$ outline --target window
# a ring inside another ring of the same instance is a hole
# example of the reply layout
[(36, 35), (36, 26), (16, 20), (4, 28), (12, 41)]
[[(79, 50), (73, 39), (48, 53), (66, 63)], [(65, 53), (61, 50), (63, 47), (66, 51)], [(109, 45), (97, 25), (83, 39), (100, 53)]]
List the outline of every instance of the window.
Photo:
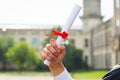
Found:
[(106, 68), (110, 68), (111, 64), (112, 60), (111, 62), (111, 54), (110, 53), (106, 53), (105, 56), (105, 62)]
[(39, 39), (37, 38), (32, 38), (32, 44), (33, 46), (38, 47), (39, 45)]
[(97, 42), (96, 37), (94, 37), (93, 40), (94, 40), (93, 45), (94, 48), (96, 48), (96, 42), (97, 44), (96, 40)]
[(85, 56), (85, 62), (88, 63), (88, 56)]
[(89, 42), (87, 38), (85, 40), (85, 47), (88, 47), (89, 45), (88, 46)]
[(75, 44), (75, 39), (71, 38), (73, 39), (70, 39), (70, 42), (73, 44)]
[(120, 0), (116, 0), (116, 7), (119, 8), (120, 6)]
[(108, 46), (111, 42), (110, 43), (111, 38), (111, 34), (112, 35), (110, 30), (106, 32), (106, 46)]
[(116, 26), (119, 27), (120, 25), (120, 19), (117, 19), (116, 22)]
[(26, 40), (25, 37), (21, 37), (20, 40), (21, 41), (25, 41)]

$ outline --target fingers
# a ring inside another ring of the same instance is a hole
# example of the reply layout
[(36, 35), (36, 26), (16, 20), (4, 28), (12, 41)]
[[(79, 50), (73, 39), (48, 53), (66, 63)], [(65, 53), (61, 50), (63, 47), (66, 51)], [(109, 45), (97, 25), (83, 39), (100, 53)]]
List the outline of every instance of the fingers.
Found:
[(46, 45), (46, 46), (41, 52), (42, 59), (43, 61), (47, 59), (48, 60), (53, 63), (55, 62), (59, 62), (62, 61), (62, 60), (66, 54), (66, 51), (64, 46), (58, 46), (55, 40), (53, 39), (51, 39), (50, 42), (51, 43)]
[(50, 42), (50, 43), (57, 52), (57, 56), (60, 52), (61, 51), (57, 48), (59, 47), (56, 42), (55, 39), (51, 39)]
[(59, 46), (59, 51), (60, 51), (58, 56), (56, 60), (56, 62), (61, 62), (66, 54), (66, 51), (64, 46)]
[(65, 46), (61, 46), (60, 49), (61, 53), (66, 54), (66, 51)]
[(61, 57), (60, 55), (61, 60), (63, 57), (64, 59), (65, 54), (66, 56), (66, 51), (65, 46), (62, 46), (59, 48), (60, 50)]
[(47, 58), (47, 56), (42, 50), (40, 54), (43, 61), (47, 59), (49, 59), (50, 60), (48, 56)]
[(46, 57), (49, 61), (53, 61), (51, 60), (55, 58), (55, 56), (46, 48), (44, 48), (43, 51), (43, 53), (45, 53), (47, 57)]
[(45, 48), (41, 51), (42, 55), (41, 53), (42, 57), (42, 59), (45, 60), (46, 59), (50, 61), (54, 60), (58, 55), (56, 50), (55, 49), (51, 44), (47, 44)]
[(52, 48), (54, 47), (50, 44), (47, 44), (46, 47), (52, 54), (53, 55), (57, 57), (58, 55), (56, 50), (54, 49), (56, 48)]
[(50, 43), (53, 47), (54, 48), (57, 50), (58, 48), (57, 44), (55, 40), (56, 39), (52, 39), (51, 38)]
[(49, 56), (43, 51), (41, 53), (42, 59), (43, 61), (48, 60), (48, 61), (52, 61), (52, 58)]

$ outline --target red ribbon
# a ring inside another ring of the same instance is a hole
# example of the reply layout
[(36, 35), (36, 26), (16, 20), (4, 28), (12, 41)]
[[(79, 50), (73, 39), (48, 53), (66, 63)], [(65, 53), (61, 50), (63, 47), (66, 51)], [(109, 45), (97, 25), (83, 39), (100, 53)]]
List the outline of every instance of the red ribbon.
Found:
[(64, 39), (68, 39), (67, 36), (68, 38), (68, 33), (64, 31), (62, 32), (57, 31), (59, 30), (53, 30), (53, 32), (52, 30), (53, 34), (46, 34), (46, 36), (60, 36)]

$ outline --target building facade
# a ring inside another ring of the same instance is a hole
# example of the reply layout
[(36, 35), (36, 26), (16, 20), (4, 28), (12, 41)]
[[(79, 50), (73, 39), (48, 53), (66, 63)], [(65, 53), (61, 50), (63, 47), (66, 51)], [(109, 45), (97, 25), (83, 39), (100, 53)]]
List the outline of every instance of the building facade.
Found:
[[(41, 51), (40, 50), (42, 47), (42, 42), (44, 42), (45, 38), (49, 37), (44, 35), (51, 33), (49, 32), (51, 32), (51, 29), (47, 29), (47, 28), (42, 29), (36, 28), (32, 29), (34, 26), (29, 27), (29, 29), (21, 29), (23, 28), (19, 29), (9, 29), (9, 25), (8, 24), (8, 29), (5, 30), (7, 31), (3, 31), (1, 28), (0, 33), (0, 35), (9, 36), (7, 35), (13, 36), (14, 39), (16, 43), (22, 40), (24, 40), (31, 44), (35, 47), (37, 51)], [(68, 37), (72, 42), (72, 43), (76, 45), (77, 48), (80, 48), (81, 47), (81, 43), (80, 42), (82, 41), (78, 40), (81, 38), (80, 34), (81, 34), (80, 30), (73, 30), (73, 29), (69, 31), (69, 37)]]
[(120, 63), (120, 50), (119, 46), (120, 42), (119, 42), (120, 40), (118, 35), (120, 30), (120, 13), (120, 8), (118, 4), (120, 5), (119, 0), (116, 0), (114, 1), (115, 5), (117, 4), (117, 5), (118, 6), (114, 6), (115, 14), (112, 19), (110, 19), (105, 22), (102, 21), (103, 17), (104, 18), (100, 13), (101, 4), (101, 0), (94, 0), (88, 1), (90, 0), (84, 0), (84, 16), (82, 17), (81, 18), (83, 22), (82, 31), (83, 40), (82, 41), (84, 44), (83, 48), (84, 52), (84, 56), (86, 60), (87, 61), (89, 66), (96, 69), (109, 69), (113, 66), (118, 63)]

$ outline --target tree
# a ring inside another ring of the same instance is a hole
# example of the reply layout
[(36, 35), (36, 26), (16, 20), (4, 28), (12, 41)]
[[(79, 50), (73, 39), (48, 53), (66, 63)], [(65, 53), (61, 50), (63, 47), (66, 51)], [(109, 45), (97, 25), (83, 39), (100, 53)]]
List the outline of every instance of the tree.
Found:
[(6, 70), (7, 59), (5, 55), (6, 55), (6, 53), (10, 47), (12, 47), (14, 45), (14, 41), (12, 36), (4, 36), (6, 37), (0, 36), (0, 60), (2, 64), (3, 68), (3, 70)]
[(76, 48), (73, 44), (70, 43), (66, 45), (65, 43), (66, 49), (66, 51), (67, 53), (64, 59), (63, 60), (64, 65), (68, 68), (69, 71), (80, 70), (78, 69), (83, 69), (87, 68), (87, 65), (83, 59), (83, 50), (79, 49)]
[[(58, 38), (56, 37), (58, 36), (51, 36), (47, 37), (44, 41), (43, 39), (42, 45), (44, 48), (46, 44), (48, 44), (51, 38), (54, 39)], [(61, 31), (61, 27), (59, 25), (58, 28), (53, 28), (50, 33), (51, 34), (52, 34), (52, 30), (57, 29), (55, 30)], [(49, 33), (48, 32), (48, 34), (49, 34)]]
[(18, 70), (20, 71), (24, 68), (26, 68), (32, 65), (36, 65), (39, 61), (39, 56), (34, 47), (27, 43), (28, 42), (22, 41), (18, 43), (8, 50), (7, 54), (6, 55), (10, 61), (11, 61), (18, 66)]

